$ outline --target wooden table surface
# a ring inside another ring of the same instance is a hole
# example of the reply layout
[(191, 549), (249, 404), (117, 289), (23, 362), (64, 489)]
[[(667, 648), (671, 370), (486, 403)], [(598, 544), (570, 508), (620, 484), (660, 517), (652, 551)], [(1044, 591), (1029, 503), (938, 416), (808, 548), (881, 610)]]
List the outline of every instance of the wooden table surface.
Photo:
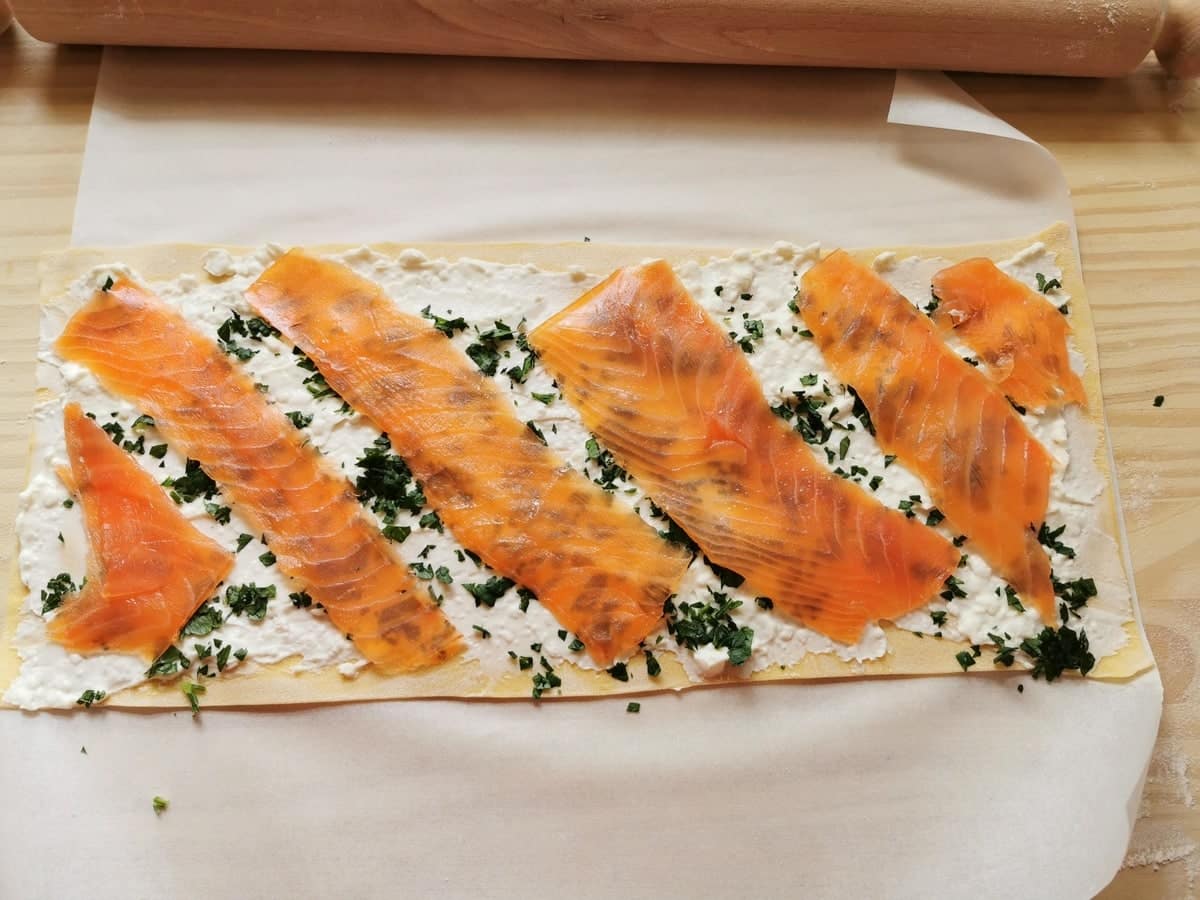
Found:
[[(1200, 889), (1200, 810), (1193, 805), (1193, 774), (1200, 775), (1200, 684), (1196, 677), (1200, 627), (1200, 84), (1169, 83), (1149, 61), (1132, 78), (1104, 82), (1025, 77), (963, 76), (957, 80), (984, 104), (1051, 150), (1065, 171), (1075, 205), (1087, 284), (1097, 323), (1106, 405), (1143, 614), (1165, 686), (1164, 716), (1139, 819), (1124, 869), (1101, 896), (1109, 900), (1193, 897)], [(100, 52), (97, 48), (55, 48), (37, 43), (15, 27), (0, 37), (0, 411), (0, 438), (8, 451), (0, 455), (0, 542), (11, 547), (16, 495), (24, 479), (24, 454), (12, 451), (27, 439), (29, 420), (10, 411), (29, 409), (37, 323), (14, 305), (37, 295), (37, 255), (67, 245)], [(1152, 405), (1158, 393), (1166, 398), (1161, 409)]]

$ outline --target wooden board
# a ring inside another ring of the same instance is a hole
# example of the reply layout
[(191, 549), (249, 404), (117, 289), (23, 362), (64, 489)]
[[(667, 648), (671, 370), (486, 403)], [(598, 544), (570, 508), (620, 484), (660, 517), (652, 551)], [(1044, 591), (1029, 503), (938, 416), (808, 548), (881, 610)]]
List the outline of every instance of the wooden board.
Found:
[[(1064, 169), (1076, 207), (1084, 268), (1099, 341), (1105, 400), (1144, 619), (1165, 685), (1164, 720), (1130, 854), (1130, 865), (1101, 896), (1105, 900), (1150, 900), (1186, 897), (1193, 888), (1196, 843), (1200, 843), (1200, 810), (1191, 799), (1200, 786), (1200, 683), (1197, 679), (1200, 627), (1200, 411), (1200, 86), (1166, 82), (1154, 63), (1147, 63), (1133, 79), (1106, 83), (1013, 77), (959, 79), (983, 104), (1050, 149)], [(27, 311), (36, 296), (38, 255), (68, 244), (77, 181), (99, 57), (95, 49), (57, 49), (36, 44), (16, 29), (0, 36), (0, 429), (6, 450), (0, 460), (0, 554), (12, 547), (16, 492), (24, 479), (24, 452), (37, 322)], [(1151, 404), (1159, 392), (1167, 398), (1161, 410)]]

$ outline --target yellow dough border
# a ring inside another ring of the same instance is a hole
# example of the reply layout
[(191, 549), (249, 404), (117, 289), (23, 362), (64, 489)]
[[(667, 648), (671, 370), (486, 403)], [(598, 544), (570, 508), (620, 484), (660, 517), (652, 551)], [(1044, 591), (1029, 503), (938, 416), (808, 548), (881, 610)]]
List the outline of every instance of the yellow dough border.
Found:
[[(460, 659), (425, 673), (385, 677), (368, 668), (353, 678), (342, 677), (335, 668), (303, 673), (292, 673), (289, 661), (206, 680), (205, 706), (255, 706), (429, 697), (512, 698), (530, 696), (530, 673), (515, 671), (497, 679), (487, 676), (477, 662)], [(562, 699), (683, 689), (716, 684), (790, 680), (814, 680), (963, 673), (954, 656), (961, 645), (884, 625), (890, 649), (882, 659), (847, 663), (831, 654), (812, 654), (785, 668), (774, 666), (746, 677), (732, 673), (700, 683), (692, 682), (671, 653), (658, 654), (662, 675), (650, 680), (640, 655), (629, 663), (630, 681), (621, 683), (608, 675), (562, 662), (555, 671), (563, 679)], [(880, 252), (893, 251), (898, 258), (940, 256), (952, 262), (980, 255), (1002, 260), (1040, 240), (1055, 255), (1064, 289), (1071, 297), (1071, 319), (1076, 347), (1086, 357), (1084, 380), (1089, 404), (1086, 418), (1098, 432), (1095, 463), (1105, 487), (1096, 504), (1102, 530), (1124, 548), (1109, 457), (1094, 327), (1069, 226), (1059, 223), (1036, 235), (987, 243), (952, 246), (901, 246), (851, 251), (868, 265)], [(392, 257), (407, 248), (416, 248), (431, 258), (471, 257), (501, 263), (529, 263), (550, 271), (579, 266), (599, 274), (652, 257), (662, 257), (674, 264), (730, 255), (730, 249), (584, 243), (547, 244), (381, 243), (370, 247)], [(205, 279), (200, 258), (213, 246), (180, 244), (122, 248), (77, 248), (44, 256), (41, 268), (41, 303), (56, 299), (83, 271), (119, 260), (152, 284), (192, 272)], [(1154, 665), (1144, 638), (1135, 601), (1134, 620), (1124, 625), (1130, 641), (1120, 652), (1100, 660), (1089, 677), (1110, 680), (1128, 679)], [(20, 662), (12, 641), (27, 591), (19, 579), (14, 552), (8, 601), (0, 613), (0, 693), (15, 678)], [(114, 695), (105, 705), (117, 707), (178, 707), (184, 702), (176, 680), (140, 685)], [(994, 669), (986, 655), (966, 675), (1020, 673), (1023, 669)], [(307, 248), (320, 253), (342, 252), (359, 245), (327, 245)], [(1121, 568), (1132, 595), (1132, 579), (1123, 553)], [(251, 248), (227, 247), (231, 254), (252, 253)]]

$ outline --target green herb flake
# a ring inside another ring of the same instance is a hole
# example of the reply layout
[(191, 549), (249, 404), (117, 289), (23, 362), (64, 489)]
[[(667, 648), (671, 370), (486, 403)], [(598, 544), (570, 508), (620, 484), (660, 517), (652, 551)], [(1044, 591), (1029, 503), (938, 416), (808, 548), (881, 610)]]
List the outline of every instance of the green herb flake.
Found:
[(1153, 402), (1153, 406), (1157, 408), (1162, 407), (1165, 401), (1165, 395), (1155, 395)]
[(1072, 548), (1062, 543), (1059, 539), (1066, 529), (1065, 524), (1056, 529), (1050, 530), (1044, 521), (1038, 530), (1037, 537), (1041, 544), (1069, 559), (1075, 558), (1077, 552)]
[(976, 661), (970, 651), (964, 650), (956, 654), (955, 658), (961, 667), (963, 671), (967, 671), (970, 667), (974, 666)]
[(96, 703), (102, 702), (107, 696), (106, 691), (100, 690), (86, 689), (76, 701), (76, 704), (90, 709)]
[(436, 330), (448, 337), (453, 337), (456, 332), (467, 330), (469, 326), (465, 319), (461, 317), (447, 318), (431, 313), (431, 306), (425, 306), (420, 312), (423, 317), (430, 320)]
[(930, 612), (931, 619), (934, 625), (939, 628), (945, 625), (947, 618), (947, 612), (940, 610), (934, 610)]
[(260, 621), (265, 617), (269, 601), (276, 597), (276, 585), (259, 586), (251, 583), (246, 585), (230, 586), (226, 589), (225, 601), (234, 615), (245, 615), (250, 619)]
[(218, 524), (225, 525), (230, 523), (231, 509), (227, 506), (223, 506), (209, 502), (205, 502), (204, 506), (205, 510)]
[(265, 567), (273, 566), (276, 562), (276, 557), (274, 553), (269, 550), (261, 554), (260, 554), (258, 558), (261, 564)]
[(169, 808), (169, 801), (160, 796), (154, 796), (152, 799), (152, 807), (156, 815), (160, 816)]
[(152, 663), (146, 673), (147, 678), (171, 676), (190, 667), (191, 662), (176, 646), (170, 646)]
[(484, 627), (476, 624), (471, 627), (479, 634), (481, 639), (488, 639), (492, 637), (491, 632)]
[(649, 677), (654, 678), (659, 676), (662, 670), (661, 665), (657, 659), (649, 649), (644, 651), (646, 663), (646, 670)]
[(622, 662), (614, 665), (606, 670), (609, 675), (616, 680), (622, 682), (629, 682), (629, 676), (626, 664)]
[(545, 405), (549, 405), (554, 402), (556, 394), (552, 393), (545, 393), (531, 392), (531, 397), (535, 400)]
[(485, 606), (491, 608), (515, 583), (510, 579), (498, 576), (491, 576), (485, 584), (469, 583), (464, 583), (463, 587), (474, 598), (476, 607)]
[(289, 599), (295, 608), (307, 608), (311, 607), (313, 602), (311, 596), (305, 591), (289, 593)]
[(303, 429), (311, 425), (313, 419), (313, 415), (299, 411), (292, 411), (285, 414), (287, 418), (291, 421), (292, 425), (298, 429)]
[(165, 457), (168, 448), (166, 444), (157, 444), (151, 446), (148, 450), (149, 455), (153, 458), (161, 460)]
[(241, 552), (249, 543), (253, 541), (253, 535), (242, 533), (238, 536), (237, 541), (236, 552)]
[(534, 421), (530, 420), (525, 423), (527, 428), (543, 445), (547, 445), (547, 441), (544, 434), (539, 426)]
[(208, 635), (223, 624), (223, 615), (219, 608), (211, 605), (211, 601), (206, 601), (196, 610), (180, 632), (180, 636), (203, 636)]
[(761, 609), (768, 611), (772, 610), (774, 607), (774, 602), (770, 597), (760, 596), (755, 598), (756, 605)]
[(200, 711), (200, 697), (206, 693), (206, 687), (202, 684), (190, 682), (183, 682), (181, 685), (181, 691), (187, 699), (191, 708), (193, 717), (198, 716)]
[(936, 507), (931, 509), (927, 516), (926, 523), (928, 526), (933, 527), (944, 521), (945, 517), (943, 513)]
[(73, 581), (69, 573), (63, 572), (50, 578), (45, 589), (40, 591), (41, 611), (43, 615), (60, 607), (66, 597), (80, 589)]
[(170, 490), (170, 497), (178, 504), (190, 502), (202, 497), (206, 500), (211, 499), (217, 492), (217, 485), (203, 470), (197, 461), (189, 458), (185, 463), (185, 474), (177, 478), (168, 478), (161, 483)]
[(630, 701), (627, 705), (626, 710), (627, 713), (635, 714), (640, 713), (641, 705), (639, 702), (634, 701)]
[(100, 289), (103, 292), (108, 292), (114, 285), (114, 279), (110, 276), (106, 276), (105, 280)]
[(1035, 273), (1038, 290), (1044, 294), (1062, 288), (1061, 281), (1057, 278), (1047, 279), (1041, 272)]

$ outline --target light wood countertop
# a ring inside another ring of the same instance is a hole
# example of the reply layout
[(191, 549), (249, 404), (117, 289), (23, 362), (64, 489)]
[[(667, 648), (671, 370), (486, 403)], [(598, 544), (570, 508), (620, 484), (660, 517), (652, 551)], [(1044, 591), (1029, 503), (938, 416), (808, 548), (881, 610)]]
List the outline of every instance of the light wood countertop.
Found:
[[(1200, 770), (1200, 683), (1196, 672), (1200, 643), (1200, 84), (1169, 83), (1149, 61), (1133, 77), (1108, 82), (1024, 77), (963, 76), (956, 79), (990, 109), (1047, 147), (1061, 163), (1073, 196), (1089, 293), (1097, 324), (1107, 411), (1144, 618), (1165, 686), (1164, 718), (1128, 862), (1103, 897), (1109, 900), (1184, 898), (1200, 893), (1200, 809), (1192, 805)], [(100, 52), (97, 48), (57, 48), (37, 43), (15, 27), (0, 37), (0, 433), (7, 451), (0, 456), (0, 542), (11, 547), (16, 495), (23, 481), (37, 324), (24, 310), (37, 292), (37, 255), (67, 245)], [(1161, 409), (1152, 405), (1158, 393), (1166, 398)], [(1011, 823), (1035, 831), (1038, 823)]]

